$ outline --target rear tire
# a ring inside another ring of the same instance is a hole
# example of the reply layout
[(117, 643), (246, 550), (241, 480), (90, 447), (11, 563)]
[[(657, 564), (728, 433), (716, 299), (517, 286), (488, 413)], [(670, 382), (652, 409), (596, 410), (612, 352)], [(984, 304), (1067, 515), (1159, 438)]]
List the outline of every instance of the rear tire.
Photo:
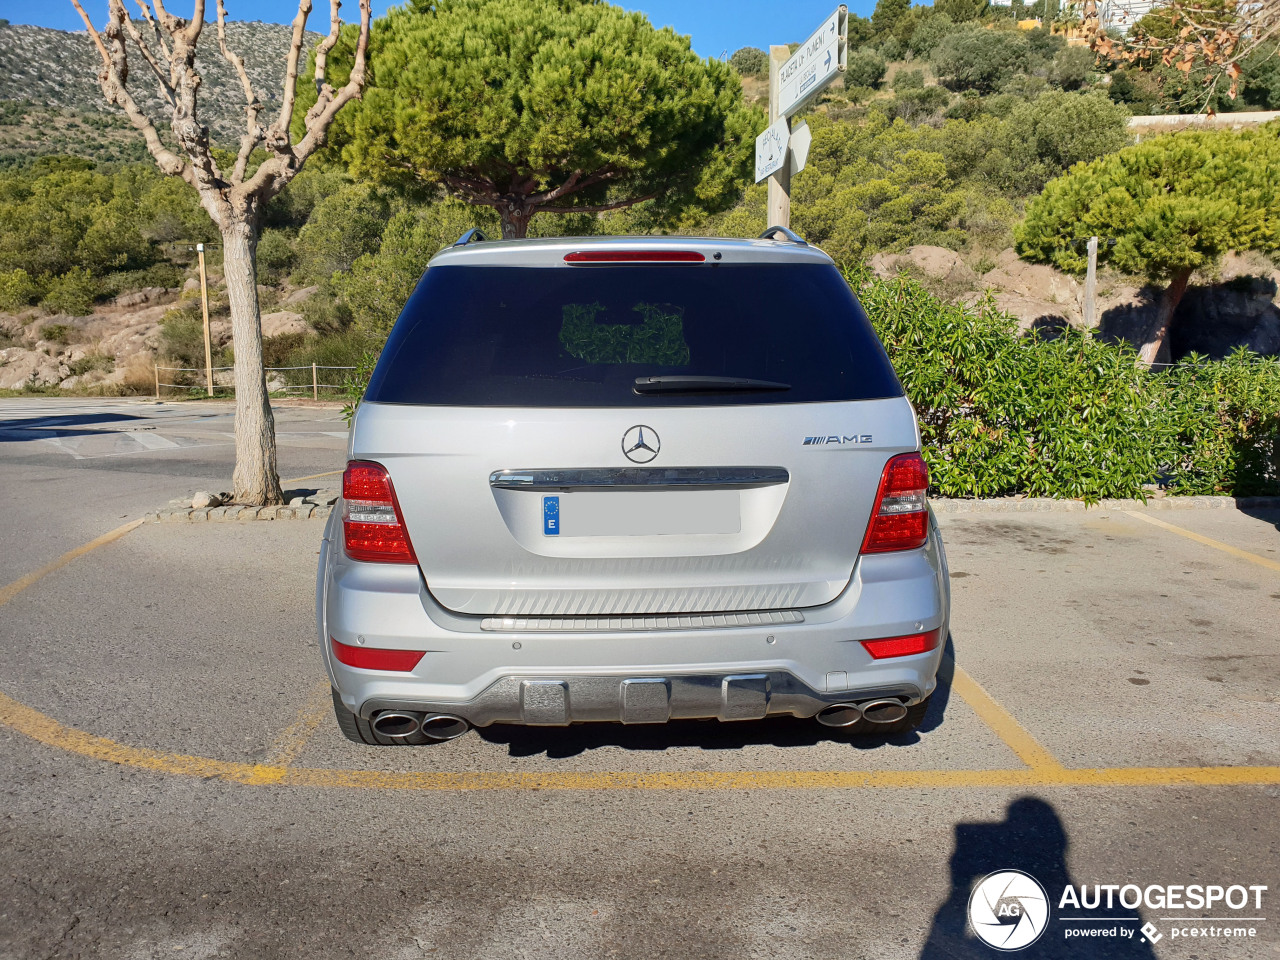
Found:
[(389, 746), (417, 746), (435, 742), (418, 731), (409, 737), (397, 738), (389, 738), (377, 733), (373, 728), (369, 721), (350, 711), (343, 703), (337, 689), (332, 689), (333, 705), (337, 722), (344, 736), (350, 741), (364, 745)]
[(857, 736), (876, 737), (894, 735), (915, 731), (922, 723), (927, 713), (931, 699), (931, 695), (915, 705), (908, 707), (906, 716), (899, 720), (892, 723), (882, 724), (875, 724), (865, 720), (860, 721), (853, 731)]

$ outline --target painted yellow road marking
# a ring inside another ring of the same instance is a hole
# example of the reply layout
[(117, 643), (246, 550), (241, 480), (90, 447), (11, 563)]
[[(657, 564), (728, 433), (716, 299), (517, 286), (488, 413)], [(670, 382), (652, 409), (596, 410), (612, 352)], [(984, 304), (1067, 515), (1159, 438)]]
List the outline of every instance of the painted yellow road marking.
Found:
[(314, 734), (318, 726), (332, 712), (332, 703), (328, 679), (318, 683), (312, 690), (294, 722), (287, 727), (275, 738), (265, 757), (264, 765), (274, 767), (288, 767), (294, 762)]
[(951, 687), (1019, 758), (1023, 762), (1034, 771), (1063, 771), (1062, 765), (1050, 752), (997, 701), (961, 667), (955, 665)]
[(440, 791), (509, 790), (721, 790), (780, 789), (797, 790), (875, 788), (901, 789), (1067, 787), (1071, 786), (1122, 787), (1269, 785), (1280, 784), (1280, 767), (1153, 767), (1074, 769), (1044, 765), (1029, 769), (892, 771), (678, 771), (647, 773), (621, 772), (405, 772), (328, 768), (296, 768), (275, 764), (252, 764), (131, 747), (72, 728), (0, 693), (0, 722), (40, 743), (92, 759), (165, 774), (220, 780), (253, 786), (276, 785), (297, 787)]
[(81, 546), (69, 551), (50, 563), (0, 589), (0, 606), (5, 605), (20, 593), (47, 575), (60, 569), (79, 557), (120, 538), (143, 523), (142, 518), (119, 527)]
[(281, 483), (295, 483), (310, 480), (339, 475), (343, 474), (345, 470), (337, 470), (318, 474), (284, 480)]
[(1280, 562), (1241, 549), (1183, 528), (1146, 514), (1133, 511), (1125, 511), (1127, 515), (1162, 528), (1202, 544), (1275, 571), (1280, 572)]
[[(681, 790), (911, 788), (1013, 788), (1083, 786), (1280, 785), (1280, 766), (1224, 767), (1153, 767), (1066, 769), (961, 667), (954, 667), (952, 687), (1026, 765), (1028, 769), (896, 771), (677, 771), (650, 773), (614, 772), (398, 772), (352, 769), (290, 767), (328, 710), (311, 700), (295, 722), (278, 737), (265, 764), (253, 764), (132, 747), (67, 726), (0, 693), (0, 723), (40, 743), (92, 759), (164, 774), (223, 780), (243, 784), (391, 790), (595, 790), (616, 789)], [(69, 552), (41, 568), (0, 589), (1, 607), (28, 587), (86, 553), (120, 538), (144, 522), (137, 519)], [(1141, 514), (1132, 515), (1265, 566), (1280, 569), (1279, 564)]]

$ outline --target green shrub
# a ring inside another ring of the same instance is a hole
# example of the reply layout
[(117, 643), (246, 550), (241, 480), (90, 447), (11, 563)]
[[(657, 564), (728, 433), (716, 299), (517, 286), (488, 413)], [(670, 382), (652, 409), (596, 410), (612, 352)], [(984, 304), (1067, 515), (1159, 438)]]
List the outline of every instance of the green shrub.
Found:
[(848, 55), (848, 64), (845, 76), (845, 85), (855, 87), (877, 87), (883, 79), (887, 68), (885, 56), (868, 47), (864, 47)]
[(71, 328), (65, 324), (50, 324), (41, 328), (39, 334), (39, 338), (49, 342), (66, 345), (70, 339), (70, 332)]
[(931, 61), (940, 82), (954, 90), (974, 89), (981, 93), (992, 93), (1016, 74), (1026, 70), (1030, 56), (1030, 44), (1025, 34), (1020, 31), (1002, 31), (973, 26), (947, 35), (940, 41), (931, 54)]
[(257, 262), (260, 269), (267, 278), (276, 278), (286, 275), (292, 268), (296, 260), (294, 235), (286, 230), (269, 228), (263, 231), (257, 246)]
[(1051, 82), (1065, 90), (1075, 90), (1085, 85), (1095, 68), (1096, 55), (1087, 47), (1066, 47), (1057, 53), (1052, 60), (1049, 78)]
[(933, 16), (923, 19), (912, 34), (909, 46), (913, 53), (921, 57), (929, 57), (942, 39), (956, 30), (954, 22), (946, 13), (936, 12)]
[(102, 279), (101, 288), (103, 295), (114, 297), (127, 292), (156, 287), (167, 289), (181, 288), (187, 275), (183, 267), (169, 262), (159, 262), (143, 269), (109, 273)]
[(769, 62), (768, 54), (763, 50), (752, 47), (745, 47), (736, 51), (729, 59), (729, 63), (741, 76), (763, 76), (768, 74)]
[(1157, 376), (1166, 385), (1164, 410), (1171, 422), (1169, 446), (1163, 453), (1169, 489), (1183, 494), (1280, 495), (1280, 358), (1262, 359), (1242, 348), (1223, 361), (1211, 362), (1194, 355)]
[(334, 290), (353, 316), (356, 325), (374, 340), (384, 340), (432, 256), (448, 243), (452, 243), (468, 229), (478, 225), (491, 237), (496, 236), (496, 220), (490, 211), (470, 206), (457, 200), (447, 200), (436, 204), (396, 214), (387, 225), (377, 252), (360, 257), (349, 272), (336, 275), (331, 279)]
[(50, 282), (41, 304), (44, 309), (51, 313), (60, 313), (76, 316), (85, 316), (92, 313), (94, 303), (100, 291), (99, 283), (87, 268), (79, 267), (70, 270)]
[(896, 73), (892, 82), (892, 88), (897, 94), (909, 90), (917, 90), (925, 88), (925, 82), (923, 70), (900, 70)]
[(988, 299), (971, 306), (941, 302), (912, 279), (881, 280), (851, 277), (916, 409), (934, 491), (950, 497), (987, 497), (1020, 494), (1096, 501), (1105, 497), (1143, 497), (1143, 486), (1160, 478), (1176, 493), (1280, 494), (1280, 360), (1262, 360), (1242, 350), (1224, 362), (1176, 367), (1154, 375), (1135, 366), (1136, 353), (1128, 347), (1107, 344), (1074, 330), (1049, 338), (1014, 336), (1014, 322)]
[(40, 297), (41, 289), (25, 270), (19, 268), (0, 274), (0, 309), (14, 312), (22, 310), (34, 303)]
[(108, 355), (97, 352), (90, 352), (70, 364), (71, 376), (79, 376), (94, 371), (108, 373), (115, 369), (115, 359)]
[(390, 213), (388, 203), (369, 184), (351, 184), (341, 188), (317, 203), (309, 219), (299, 232), (295, 247), (297, 262), (295, 274), (299, 280), (314, 283), (327, 279), (336, 273), (348, 271), (358, 258), (377, 249)]

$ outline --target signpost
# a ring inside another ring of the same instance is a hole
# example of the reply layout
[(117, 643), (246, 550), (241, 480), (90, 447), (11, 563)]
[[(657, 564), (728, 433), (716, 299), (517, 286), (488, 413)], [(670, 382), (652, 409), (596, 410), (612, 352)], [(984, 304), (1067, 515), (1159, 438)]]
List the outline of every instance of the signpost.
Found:
[(787, 46), (771, 46), (770, 51), (770, 127), (756, 140), (756, 183), (768, 177), (768, 226), (790, 227), (790, 175), (803, 169), (812, 137), (806, 125), (801, 124), (794, 132), (790, 126), (790, 117), (799, 111), (846, 69), (848, 10), (842, 3), (792, 55)]

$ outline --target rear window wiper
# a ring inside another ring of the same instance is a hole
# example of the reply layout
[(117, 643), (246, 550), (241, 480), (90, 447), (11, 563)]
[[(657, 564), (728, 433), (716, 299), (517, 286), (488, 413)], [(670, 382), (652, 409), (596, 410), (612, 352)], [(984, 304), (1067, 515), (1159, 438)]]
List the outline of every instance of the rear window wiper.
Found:
[(791, 384), (756, 379), (712, 376), (681, 375), (639, 377), (634, 380), (634, 392), (638, 394), (692, 392), (735, 392), (758, 391), (785, 391), (791, 388)]

